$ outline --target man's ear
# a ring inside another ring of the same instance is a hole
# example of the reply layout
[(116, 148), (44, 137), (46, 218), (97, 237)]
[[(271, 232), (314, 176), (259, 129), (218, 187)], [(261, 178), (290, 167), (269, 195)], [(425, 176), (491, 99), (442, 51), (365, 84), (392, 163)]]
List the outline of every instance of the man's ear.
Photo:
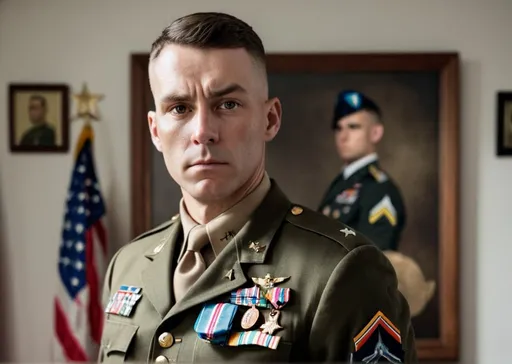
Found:
[(152, 111), (149, 111), (147, 116), (148, 118), (148, 125), (151, 136), (152, 141), (155, 147), (158, 151), (162, 152), (161, 143), (158, 133), (157, 123), (156, 112)]
[(376, 122), (372, 127), (370, 137), (371, 142), (374, 144), (376, 144), (380, 142), (384, 134), (384, 127), (380, 122)]
[(281, 125), (282, 111), (282, 106), (280, 100), (276, 97), (266, 101), (267, 111), (266, 116), (265, 141), (271, 141), (277, 134), (279, 130)]

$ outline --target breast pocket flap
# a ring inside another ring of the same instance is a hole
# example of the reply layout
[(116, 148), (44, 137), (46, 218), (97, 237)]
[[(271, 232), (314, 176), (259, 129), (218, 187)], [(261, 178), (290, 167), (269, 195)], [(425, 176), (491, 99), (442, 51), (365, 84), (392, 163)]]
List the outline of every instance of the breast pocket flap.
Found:
[(119, 322), (107, 321), (104, 328), (103, 340), (103, 344), (106, 356), (114, 352), (126, 353), (135, 335), (139, 328), (139, 326)]

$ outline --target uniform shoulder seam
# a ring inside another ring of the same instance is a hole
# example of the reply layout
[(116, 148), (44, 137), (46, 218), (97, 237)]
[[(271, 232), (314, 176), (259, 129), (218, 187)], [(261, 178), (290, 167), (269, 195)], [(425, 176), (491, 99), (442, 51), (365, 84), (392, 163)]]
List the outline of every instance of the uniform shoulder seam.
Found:
[(369, 165), (368, 170), (370, 174), (374, 179), (376, 181), (379, 183), (383, 183), (389, 180), (389, 178), (386, 172), (380, 168), (374, 165)]
[[(362, 245), (366, 245), (366, 239), (360, 234), (353, 229), (342, 223), (336, 220), (329, 218), (306, 207), (295, 204), (291, 213), (287, 214), (285, 219), (290, 223), (299, 228), (322, 236), (341, 245), (347, 252), (352, 250), (358, 246)], [(299, 214), (295, 214), (293, 210), (302, 212)]]
[(174, 215), (172, 219), (165, 222), (159, 225), (154, 228), (143, 233), (131, 240), (131, 243), (135, 242), (147, 237), (155, 234), (161, 231), (166, 229), (171, 226), (178, 221), (178, 215)]

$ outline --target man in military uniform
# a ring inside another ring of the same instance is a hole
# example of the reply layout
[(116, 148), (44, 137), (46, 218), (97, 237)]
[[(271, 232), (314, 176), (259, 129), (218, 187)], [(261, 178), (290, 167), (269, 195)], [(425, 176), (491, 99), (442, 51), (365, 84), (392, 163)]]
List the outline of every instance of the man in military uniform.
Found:
[(24, 133), (20, 142), (20, 145), (25, 146), (55, 146), (55, 132), (53, 127), (46, 121), (47, 109), (47, 103), (45, 97), (38, 95), (32, 95), (29, 100), (29, 116), (32, 127)]
[(376, 150), (384, 132), (381, 111), (375, 102), (360, 92), (352, 90), (345, 90), (338, 94), (332, 124), (338, 153), (345, 166), (328, 188), (320, 204), (318, 211), (351, 227), (365, 235), (379, 247), (383, 250), (397, 250), (399, 240), (406, 221), (405, 207), (399, 189), (392, 179), (380, 167)]
[(152, 46), (149, 66), (150, 82), (156, 108), (147, 115), (153, 145), (161, 152), (170, 175), (181, 186), (182, 196), (178, 214), (169, 221), (143, 234), (117, 252), (109, 264), (104, 285), (105, 321), (98, 361), (108, 363), (131, 361), (167, 363), (180, 362), (258, 362), (323, 361), (358, 362), (385, 356), (395, 362), (416, 362), (416, 351), (408, 304), (397, 289), (397, 280), (393, 268), (379, 249), (347, 226), (308, 209), (291, 203), (265, 170), (265, 144), (276, 136), (281, 124), (281, 104), (277, 98), (269, 98), (263, 44), (251, 27), (237, 18), (221, 13), (197, 13), (178, 19), (166, 28)]

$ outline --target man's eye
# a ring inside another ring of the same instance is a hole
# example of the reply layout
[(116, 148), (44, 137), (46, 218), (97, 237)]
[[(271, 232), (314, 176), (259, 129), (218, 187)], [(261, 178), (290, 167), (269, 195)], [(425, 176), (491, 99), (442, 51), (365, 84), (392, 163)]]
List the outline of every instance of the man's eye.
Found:
[(170, 111), (177, 114), (183, 114), (187, 112), (187, 107), (184, 105), (177, 105)]
[(221, 108), (224, 109), (230, 110), (234, 109), (239, 106), (239, 104), (233, 101), (226, 101), (221, 104)]

